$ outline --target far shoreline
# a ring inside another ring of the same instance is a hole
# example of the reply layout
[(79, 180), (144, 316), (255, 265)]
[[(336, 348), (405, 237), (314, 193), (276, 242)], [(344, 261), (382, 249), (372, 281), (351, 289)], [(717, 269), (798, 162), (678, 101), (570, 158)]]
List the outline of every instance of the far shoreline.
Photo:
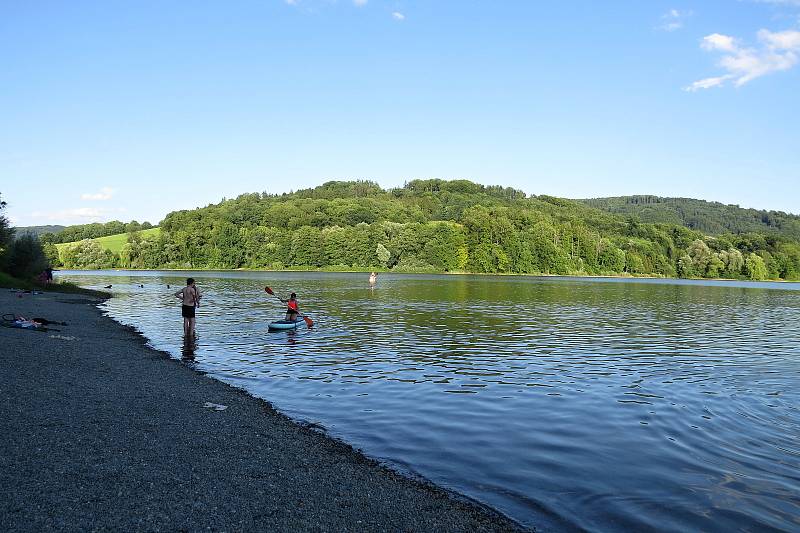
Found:
[(472, 276), (504, 277), (521, 278), (565, 278), (578, 280), (591, 279), (649, 280), (684, 281), (704, 281), (758, 283), (783, 283), (798, 284), (800, 280), (773, 279), (757, 280), (730, 278), (702, 278), (698, 277), (686, 278), (653, 275), (617, 274), (574, 274), (518, 273), (489, 273), (458, 271), (403, 271), (385, 270), (374, 268), (340, 270), (326, 269), (264, 269), (242, 268), (234, 269), (184, 268), (170, 268), (148, 269), (123, 268), (86, 269), (70, 268), (60, 268), (53, 271), (88, 272), (230, 272), (300, 273), (330, 273), (357, 274), (375, 272), (380, 274), (417, 275)]

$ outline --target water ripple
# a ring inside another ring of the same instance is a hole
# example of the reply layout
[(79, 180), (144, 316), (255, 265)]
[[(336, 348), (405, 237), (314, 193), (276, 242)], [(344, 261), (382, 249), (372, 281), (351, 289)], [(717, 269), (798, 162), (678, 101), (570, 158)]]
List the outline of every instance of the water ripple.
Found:
[[(271, 273), (193, 273), (206, 295), (198, 314), (199, 340), (192, 356), (195, 367), (269, 400), (290, 415), (319, 424), (372, 455), (488, 503), (524, 523), (552, 529), (714, 531), (800, 528), (800, 319), (797, 285), (643, 280), (589, 280), (385, 275), (374, 291), (357, 275)], [(59, 273), (88, 287), (112, 284), (116, 296), (104, 306), (109, 315), (144, 332), (153, 346), (182, 357), (179, 309), (165, 284), (180, 285), (180, 272)], [(302, 307), (316, 321), (316, 328), (268, 334), (265, 324), (281, 315), (280, 305), (263, 294), (264, 284), (298, 292)]]

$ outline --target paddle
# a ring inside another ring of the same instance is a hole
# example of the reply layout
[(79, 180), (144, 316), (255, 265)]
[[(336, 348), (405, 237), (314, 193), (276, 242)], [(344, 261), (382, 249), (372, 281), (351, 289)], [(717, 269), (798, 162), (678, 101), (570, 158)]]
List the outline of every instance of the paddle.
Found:
[[(305, 315), (298, 313), (298, 314), (305, 322), (308, 328), (312, 328), (314, 324), (313, 320), (309, 317)], [(268, 286), (265, 287), (265, 292), (278, 298), (283, 304), (283, 300), (273, 292), (273, 290)]]

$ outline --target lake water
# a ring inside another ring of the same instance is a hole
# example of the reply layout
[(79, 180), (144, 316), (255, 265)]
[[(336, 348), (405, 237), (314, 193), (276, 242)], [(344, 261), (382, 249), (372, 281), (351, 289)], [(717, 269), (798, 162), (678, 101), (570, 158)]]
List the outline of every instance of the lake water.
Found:
[[(102, 306), (112, 318), (140, 329), (154, 347), (182, 357), (197, 368), (267, 400), (292, 417), (317, 424), (374, 457), (494, 507), (522, 523), (545, 530), (640, 531), (729, 531), (800, 530), (800, 293), (798, 284), (466, 276), (382, 275), (372, 291), (364, 274), (204, 272), (102, 272), (57, 272), (57, 276), (95, 289), (112, 283), (114, 297)], [(266, 284), (282, 294), (297, 291), (302, 309), (317, 322), (312, 329), (268, 334), (266, 324), (283, 316), (283, 305), (263, 291)], [(179, 302), (171, 294), (194, 276), (205, 295), (198, 313), (197, 347), (183, 345)]]

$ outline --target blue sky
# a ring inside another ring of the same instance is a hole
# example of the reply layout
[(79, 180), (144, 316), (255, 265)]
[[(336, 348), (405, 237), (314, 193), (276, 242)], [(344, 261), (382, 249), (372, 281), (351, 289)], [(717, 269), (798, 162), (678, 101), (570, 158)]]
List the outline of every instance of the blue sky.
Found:
[(418, 1), (408, 0), (90, 1), (21, 2), (0, 0), (0, 194), (8, 203), (7, 214), (16, 225), (72, 224), (115, 219), (157, 222), (170, 210), (198, 207), (246, 192), (281, 192), (314, 186), (331, 179), (371, 179), (389, 188), (414, 178), (439, 177), (513, 186), (530, 193), (576, 198), (633, 194), (694, 197), (800, 214), (800, 0), (608, 1)]

